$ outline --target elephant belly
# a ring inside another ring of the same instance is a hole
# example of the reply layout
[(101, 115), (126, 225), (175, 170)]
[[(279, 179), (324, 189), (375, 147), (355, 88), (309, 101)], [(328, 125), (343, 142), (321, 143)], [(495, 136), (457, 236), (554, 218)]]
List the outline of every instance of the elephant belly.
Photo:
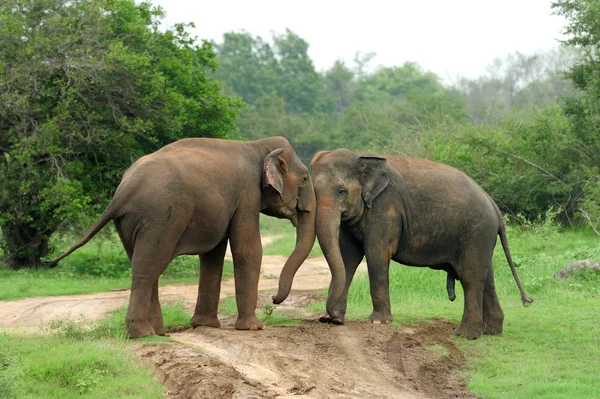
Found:
[(410, 266), (416, 266), (429, 267), (442, 264), (453, 263), (456, 259), (461, 247), (460, 240), (456, 237), (448, 237), (416, 236), (407, 244), (399, 245), (397, 250), (392, 259), (399, 263)]
[(180, 238), (176, 250), (176, 255), (188, 254), (189, 255), (195, 255), (205, 253), (215, 248), (220, 243), (227, 238), (229, 230), (229, 219), (226, 217), (212, 217), (199, 220), (192, 220)]

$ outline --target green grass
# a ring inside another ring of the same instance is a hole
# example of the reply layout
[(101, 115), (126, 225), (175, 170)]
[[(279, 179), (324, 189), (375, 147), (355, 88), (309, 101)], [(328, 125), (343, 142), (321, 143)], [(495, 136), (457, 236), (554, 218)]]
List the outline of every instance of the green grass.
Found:
[[(504, 333), (499, 336), (485, 336), (475, 341), (468, 341), (456, 337), (455, 342), (467, 355), (468, 362), (464, 374), (469, 379), (469, 387), (475, 394), (485, 398), (599, 398), (600, 371), (600, 274), (591, 272), (579, 274), (566, 280), (554, 280), (554, 273), (576, 260), (589, 259), (600, 261), (600, 238), (589, 230), (570, 230), (559, 232), (555, 228), (535, 226), (527, 229), (510, 229), (509, 244), (521, 279), (528, 293), (535, 301), (529, 308), (522, 307), (519, 293), (500, 245), (496, 247), (494, 258), (496, 287), (505, 314)], [(393, 263), (390, 268), (390, 294), (395, 325), (436, 317), (459, 323), (463, 309), (462, 288), (457, 284), (457, 300), (453, 303), (447, 299), (445, 287), (445, 272), (403, 266)], [(350, 289), (347, 319), (364, 318), (372, 311), (367, 273), (359, 273), (356, 277)], [(324, 312), (324, 302), (319, 302), (310, 306), (313, 311)]]
[[(131, 287), (131, 266), (118, 238), (114, 232), (100, 235), (65, 259), (55, 269), (25, 269), (17, 271), (0, 269), (0, 300), (11, 300), (36, 296), (49, 296), (79, 294), (107, 291), (111, 289), (127, 288)], [(197, 284), (199, 276), (199, 258), (195, 256), (179, 256), (173, 260), (161, 277), (159, 281), (161, 285), (181, 283)], [(62, 237), (52, 242), (57, 249), (56, 253), (66, 249), (78, 239), (73, 237)], [(233, 274), (233, 265), (231, 261), (225, 261), (223, 278), (230, 278)]]
[(95, 340), (74, 340), (60, 336), (40, 337), (20, 337), (0, 333), (0, 398), (79, 398), (83, 397), (96, 398), (164, 398), (164, 389), (154, 378), (151, 370), (137, 362), (131, 349), (123, 341)]
[[(289, 256), (294, 249), (296, 240), (295, 229), (289, 221), (285, 219), (279, 219), (266, 216), (261, 214), (260, 222), (261, 234), (264, 235), (280, 235), (281, 237), (263, 248), (263, 255), (278, 255)], [(323, 256), (320, 248), (316, 240), (309, 257), (314, 257)]]
[[(47, 398), (103, 397), (110, 398), (164, 398), (164, 389), (155, 379), (151, 368), (137, 362), (129, 345), (124, 329), (125, 306), (114, 311), (106, 318), (94, 324), (83, 321), (71, 320), (60, 320), (52, 322), (46, 327), (47, 336), (22, 336), (0, 333), (0, 398), (42, 397)], [(163, 306), (163, 316), (166, 328), (170, 329), (188, 326), (191, 315), (183, 309), (181, 303)], [(172, 341), (169, 337), (152, 336), (139, 339), (135, 341), (159, 342)]]

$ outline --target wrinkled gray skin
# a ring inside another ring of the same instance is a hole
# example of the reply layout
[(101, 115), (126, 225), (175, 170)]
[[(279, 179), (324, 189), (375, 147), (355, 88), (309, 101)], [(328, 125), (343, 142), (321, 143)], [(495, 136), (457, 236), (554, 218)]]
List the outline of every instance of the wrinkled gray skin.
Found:
[(379, 323), (389, 323), (392, 319), (389, 294), (389, 262), (393, 260), (406, 265), (427, 267), (448, 272), (448, 293), (450, 300), (454, 299), (454, 282), (457, 278), (463, 286), (465, 299), (462, 321), (454, 334), (474, 340), (483, 333), (498, 334), (502, 332), (504, 316), (495, 291), (492, 258), (494, 248), (499, 234), (509, 264), (521, 293), (524, 304), (532, 301), (524, 292), (511, 259), (501, 214), (495, 203), (472, 179), (452, 167), (426, 160), (407, 157), (355, 153), (345, 149), (317, 153), (312, 162), (312, 175), (317, 201), (317, 236), (333, 275), (327, 302), (328, 317), (321, 319), (338, 325), (344, 323), (348, 290), (358, 265), (365, 256), (367, 261), (373, 310), (369, 320)]
[(315, 198), (312, 183), (308, 171), (285, 138), (274, 137), (250, 142), (242, 142), (203, 138), (184, 139), (166, 146), (154, 153), (141, 158), (126, 171), (111, 203), (84, 239), (67, 252), (50, 263), (51, 267), (87, 242), (110, 220), (114, 221), (123, 245), (132, 265), (132, 286), (129, 306), (126, 317), (127, 332), (131, 338), (165, 333), (158, 293), (158, 279), (173, 258), (181, 254), (200, 255), (201, 266), (198, 299), (191, 325), (220, 327), (217, 313), (223, 264), (228, 240), (233, 254), (235, 284), (238, 318), (234, 328), (244, 330), (256, 330), (265, 327), (255, 314), (262, 250), (259, 227), (259, 213), (289, 219), (297, 228), (296, 247), (285, 265), (281, 276), (280, 295), (288, 295), (293, 275), (309, 254), (315, 239)]

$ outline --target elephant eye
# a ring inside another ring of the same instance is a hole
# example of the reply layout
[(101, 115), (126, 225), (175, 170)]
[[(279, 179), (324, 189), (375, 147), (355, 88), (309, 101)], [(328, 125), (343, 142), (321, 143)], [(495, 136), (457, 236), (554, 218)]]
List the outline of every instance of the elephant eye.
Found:
[(344, 195), (348, 193), (348, 190), (344, 187), (340, 187), (338, 190), (338, 195)]

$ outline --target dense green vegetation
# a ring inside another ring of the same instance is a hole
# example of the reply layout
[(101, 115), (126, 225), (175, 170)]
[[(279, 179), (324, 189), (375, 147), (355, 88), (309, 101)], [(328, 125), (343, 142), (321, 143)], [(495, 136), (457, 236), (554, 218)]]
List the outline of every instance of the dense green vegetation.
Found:
[[(106, 203), (124, 170), (138, 157), (181, 137), (200, 136), (255, 138), (277, 135), (287, 136), (307, 165), (316, 151), (341, 147), (423, 157), (447, 163), (464, 170), (487, 190), (506, 214), (531, 220), (553, 208), (566, 225), (600, 224), (599, 141), (596, 114), (600, 65), (596, 63), (598, 9), (588, 0), (555, 1), (554, 10), (568, 18), (568, 40), (559, 49), (537, 54), (509, 54), (492, 62), (487, 73), (475, 79), (462, 78), (450, 83), (412, 61), (399, 66), (374, 67), (376, 55), (357, 53), (352, 65), (339, 60), (327, 70), (317, 72), (308, 54), (309, 43), (289, 29), (266, 40), (244, 32), (227, 32), (219, 43), (200, 42), (187, 33), (185, 23), (159, 30), (164, 13), (147, 2), (90, 0), (73, 3), (62, 0), (9, 0), (0, 7), (0, 86), (0, 183), (0, 225), (4, 264), (14, 268), (42, 266), (41, 258), (56, 250), (48, 242), (55, 232), (70, 226), (88, 226)], [(79, 25), (69, 22), (81, 16)]]
[(241, 102), (220, 94), (220, 83), (208, 75), (217, 66), (210, 43), (197, 41), (187, 33), (185, 24), (177, 24), (171, 29), (159, 29), (165, 13), (149, 3), (130, 0), (84, 0), (75, 2), (64, 0), (7, 0), (0, 3), (0, 160), (0, 223), (5, 261), (13, 268), (41, 266), (40, 258), (48, 255), (48, 239), (67, 220), (72, 222), (102, 209), (117, 185), (124, 170), (137, 158), (180, 138), (201, 136), (224, 137), (233, 127), (232, 121)]

